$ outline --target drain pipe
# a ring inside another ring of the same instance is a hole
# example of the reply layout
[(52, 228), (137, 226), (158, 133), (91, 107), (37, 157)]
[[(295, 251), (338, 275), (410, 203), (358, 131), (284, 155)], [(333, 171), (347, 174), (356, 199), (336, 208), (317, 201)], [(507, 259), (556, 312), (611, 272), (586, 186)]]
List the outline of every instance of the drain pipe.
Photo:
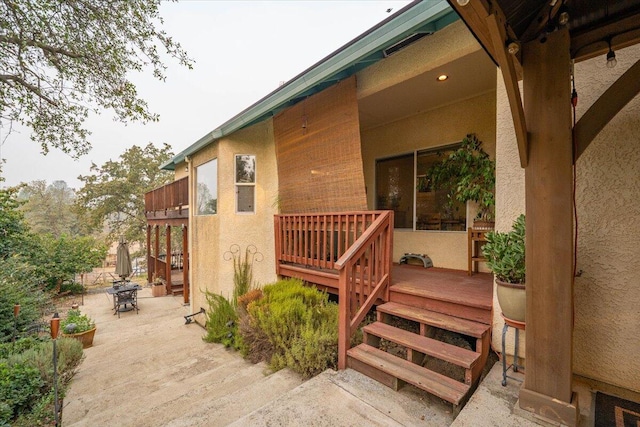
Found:
[(188, 315), (184, 316), (185, 320), (185, 324), (189, 324), (193, 322), (193, 317), (199, 314), (204, 314), (206, 313), (204, 308), (201, 307), (199, 311), (195, 313)]

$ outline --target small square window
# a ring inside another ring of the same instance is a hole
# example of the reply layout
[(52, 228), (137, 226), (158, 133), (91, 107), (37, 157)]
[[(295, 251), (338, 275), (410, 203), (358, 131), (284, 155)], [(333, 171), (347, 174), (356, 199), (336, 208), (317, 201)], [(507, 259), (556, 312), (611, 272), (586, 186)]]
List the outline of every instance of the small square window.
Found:
[(255, 187), (252, 185), (237, 185), (236, 188), (237, 210), (238, 213), (255, 213)]

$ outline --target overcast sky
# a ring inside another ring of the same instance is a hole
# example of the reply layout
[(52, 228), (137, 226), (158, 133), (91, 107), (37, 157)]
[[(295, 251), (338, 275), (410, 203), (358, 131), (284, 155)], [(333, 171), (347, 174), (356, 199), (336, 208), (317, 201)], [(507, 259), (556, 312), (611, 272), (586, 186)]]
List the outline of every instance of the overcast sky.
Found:
[[(12, 133), (0, 148), (0, 157), (5, 159), (2, 172), (5, 186), (37, 180), (65, 180), (70, 187), (80, 187), (79, 175), (88, 175), (91, 162), (101, 165), (109, 159), (117, 159), (129, 146), (143, 146), (150, 142), (157, 144), (168, 143), (178, 153), (215, 128), (278, 87), (280, 82), (287, 81), (387, 17), (389, 7), (395, 12), (410, 2), (395, 0), (373, 1), (246, 1), (182, 1), (178, 3), (163, 2), (161, 10), (167, 32), (184, 47), (195, 62), (194, 70), (179, 67), (175, 61), (168, 61), (167, 81), (159, 82), (149, 74), (133, 76), (140, 95), (147, 101), (152, 112), (160, 114), (160, 122), (145, 125), (135, 124), (124, 125), (113, 121), (113, 114), (107, 111), (85, 122), (90, 131), (93, 150), (77, 161), (54, 148), (45, 156), (41, 154), (39, 145), (30, 140), (28, 128)], [(0, 136), (4, 139), (5, 127)]]

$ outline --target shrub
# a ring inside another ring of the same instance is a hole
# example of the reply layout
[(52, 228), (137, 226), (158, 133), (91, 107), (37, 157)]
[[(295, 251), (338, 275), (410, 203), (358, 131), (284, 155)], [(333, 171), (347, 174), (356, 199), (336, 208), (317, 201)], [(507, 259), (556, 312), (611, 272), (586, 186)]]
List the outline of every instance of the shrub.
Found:
[[(44, 382), (44, 387), (48, 390), (53, 388), (53, 368), (52, 363), (53, 349), (52, 342), (48, 340), (21, 353), (11, 355), (7, 358), (7, 362), (11, 365), (16, 364), (23, 364), (35, 368), (40, 372), (40, 376)], [(60, 384), (65, 384), (70, 380), (82, 358), (83, 354), (82, 344), (78, 340), (71, 338), (59, 338), (57, 341), (58, 371)]]
[[(283, 280), (263, 288), (264, 297), (248, 304), (248, 320), (243, 319), (240, 330), (245, 344), (249, 352), (256, 349), (265, 354), (264, 360), (269, 361), (271, 368), (275, 370), (288, 367), (306, 377), (312, 376), (330, 367), (334, 367), (337, 359), (338, 309), (336, 304), (329, 302), (327, 294), (311, 287), (306, 287), (300, 280)], [(265, 345), (265, 336), (270, 345)]]
[(41, 390), (44, 384), (43, 380), (38, 369), (23, 363), (9, 364), (6, 362), (0, 362), (0, 402), (4, 402), (0, 407), (0, 423), (7, 424), (21, 413), (26, 413), (31, 409), (31, 405), (39, 398)]
[[(221, 343), (227, 347), (232, 347), (240, 350), (245, 347), (242, 342), (242, 338), (238, 333), (238, 323), (239, 315), (236, 310), (239, 298), (250, 292), (253, 286), (253, 278), (252, 269), (253, 257), (256, 253), (255, 247), (251, 245), (246, 248), (244, 258), (240, 254), (239, 246), (233, 245), (238, 250), (233, 249), (229, 253), (233, 257), (234, 275), (234, 286), (232, 299), (230, 300), (221, 295), (214, 294), (208, 291), (206, 292), (206, 296), (209, 307), (206, 324), (207, 334), (203, 339), (207, 342)], [(251, 296), (241, 302), (244, 311), (245, 310)]]
[(236, 310), (230, 301), (223, 296), (206, 291), (206, 297), (209, 307), (207, 314), (206, 328), (207, 333), (203, 339), (207, 342), (221, 343), (227, 347), (235, 346), (235, 339), (237, 328), (237, 324), (238, 316)]
[[(14, 327), (17, 326), (17, 333), (21, 334), (24, 329), (40, 319), (51, 303), (50, 295), (43, 291), (38, 284), (40, 280), (34, 269), (19, 256), (15, 256), (7, 259), (0, 259), (0, 342), (10, 341), (15, 332)], [(15, 304), (21, 304), (20, 312), (16, 322), (13, 309)]]

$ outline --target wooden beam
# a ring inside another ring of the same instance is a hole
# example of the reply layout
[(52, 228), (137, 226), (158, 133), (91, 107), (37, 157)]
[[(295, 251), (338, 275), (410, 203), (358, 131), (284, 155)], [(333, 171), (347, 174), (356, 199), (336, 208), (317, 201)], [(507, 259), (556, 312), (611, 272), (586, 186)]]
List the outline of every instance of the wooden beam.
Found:
[(188, 304), (190, 300), (189, 270), (189, 262), (188, 239), (188, 228), (185, 224), (182, 227), (182, 252), (183, 260), (182, 264), (183, 272), (183, 300), (185, 304)]
[(455, 0), (451, 0), (449, 3), (465, 23), (479, 42), (485, 49), (495, 62), (498, 63), (493, 48), (492, 40), (486, 25), (486, 18), (490, 13), (490, 6), (486, 0), (471, 0), (466, 6), (460, 6)]
[(640, 43), (640, 12), (620, 19), (613, 19), (609, 22), (581, 32), (571, 34), (571, 56), (577, 61), (583, 60), (595, 56), (596, 52), (602, 52), (602, 47), (594, 49), (594, 45), (599, 46), (606, 45), (605, 49), (608, 50), (607, 39), (611, 37), (613, 49), (618, 49), (635, 44)]
[(525, 31), (521, 34), (520, 40), (523, 42), (528, 42), (538, 37), (547, 25), (550, 15), (552, 20), (555, 17), (563, 3), (562, 1), (558, 1), (552, 6), (550, 2), (545, 2), (537, 17), (531, 20), (529, 25)]
[(150, 264), (151, 258), (151, 225), (147, 223), (146, 232), (146, 243), (147, 265), (147, 283), (152, 283), (153, 279), (152, 275), (151, 262)]
[(505, 24), (499, 20), (498, 14), (493, 13), (486, 18), (487, 26), (493, 42), (494, 52), (502, 73), (510, 106), (515, 131), (519, 154), (521, 167), (525, 168), (528, 163), (528, 153), (527, 130), (523, 106), (514, 61), (514, 57), (507, 52), (505, 44), (506, 40)]
[(577, 144), (576, 161), (598, 134), (624, 106), (634, 98), (640, 91), (640, 59), (633, 65), (611, 85), (584, 114), (577, 123), (574, 128), (574, 134)]
[(165, 230), (166, 252), (165, 265), (166, 285), (167, 295), (172, 295), (172, 285), (171, 281), (172, 267), (172, 262), (171, 239), (171, 225), (166, 225)]
[(520, 393), (520, 407), (552, 421), (575, 426), (579, 415), (576, 405), (572, 406), (573, 290), (572, 129), (572, 120), (570, 104), (570, 38), (567, 28), (551, 33), (544, 44), (536, 40), (523, 45), (524, 88), (525, 114), (530, 136), (529, 161), (525, 171), (526, 223), (526, 372), (525, 381)]
[(156, 225), (154, 226), (155, 230), (154, 252), (154, 273), (156, 277), (160, 277), (159, 272), (158, 260), (159, 252), (159, 227), (160, 226)]

